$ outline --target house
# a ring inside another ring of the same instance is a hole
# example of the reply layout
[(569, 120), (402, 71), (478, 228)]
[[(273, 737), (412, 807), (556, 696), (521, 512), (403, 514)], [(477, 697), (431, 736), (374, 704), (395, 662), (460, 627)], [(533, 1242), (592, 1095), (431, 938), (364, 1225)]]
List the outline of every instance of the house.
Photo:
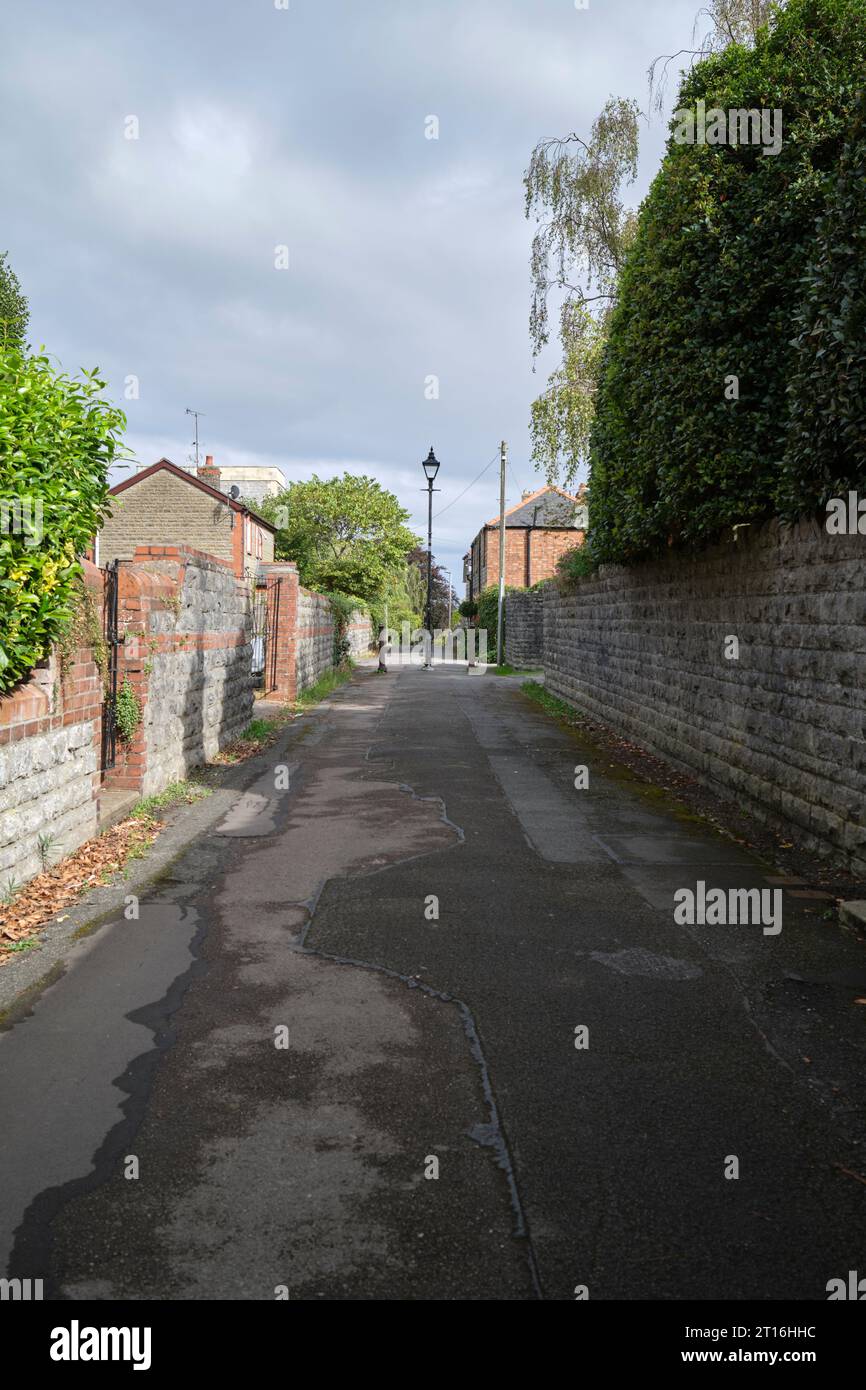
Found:
[[(235, 495), (254, 504), (259, 504), (267, 497), (277, 495), (286, 488), (286, 480), (280, 468), (268, 465), (220, 465), (218, 489), (225, 493), (230, 493), (233, 486), (237, 487), (238, 491)], [(195, 476), (196, 472), (195, 465), (181, 465), (182, 470)], [(147, 471), (148, 465), (139, 465), (137, 472)]]
[(164, 458), (110, 489), (111, 512), (97, 538), (97, 563), (103, 566), (115, 559), (131, 559), (137, 546), (151, 544), (183, 544), (207, 553), (229, 564), (237, 577), (255, 573), (260, 563), (273, 561), (275, 527), (243, 503), (220, 489), (221, 475), (209, 454), (204, 465), (192, 474)]
[[(587, 522), (585, 485), (574, 495), (549, 484), (533, 492), (525, 492), (520, 501), (505, 512), (505, 582), (508, 587), (528, 587), (541, 580), (553, 577), (558, 559), (563, 553), (583, 543)], [(481, 528), (464, 558), (464, 576), (467, 600), (476, 601), (484, 589), (499, 582), (499, 519), (498, 515)]]

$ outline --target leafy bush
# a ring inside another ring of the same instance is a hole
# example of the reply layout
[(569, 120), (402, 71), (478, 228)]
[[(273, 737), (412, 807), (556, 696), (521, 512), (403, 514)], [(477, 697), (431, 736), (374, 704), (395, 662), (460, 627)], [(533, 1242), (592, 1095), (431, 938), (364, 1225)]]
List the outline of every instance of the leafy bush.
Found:
[(108, 468), (121, 454), (118, 435), (125, 424), (123, 413), (100, 398), (104, 384), (93, 371), (75, 379), (57, 373), (45, 355), (29, 355), (16, 348), (0, 349), (0, 692), (8, 691), (25, 678), (69, 622), (75, 606), (75, 580), (80, 571), (78, 560), (105, 518)]
[[(835, 174), (854, 127), (866, 58), (866, 7), (861, 0), (790, 0), (771, 32), (762, 31), (753, 50), (734, 45), (695, 66), (683, 83), (678, 106), (694, 110), (699, 97), (710, 108), (783, 110), (783, 143), (778, 155), (765, 155), (759, 145), (676, 143), (672, 133), (664, 161), (641, 210), (637, 235), (623, 270), (600, 380), (591, 446), (590, 531), (596, 560), (630, 561), (672, 542), (704, 544), (726, 526), (776, 512), (792, 513), (816, 507), (826, 495), (826, 470), (808, 463), (808, 439), (820, 421), (826, 459), (837, 427), (846, 431), (846, 454), (832, 475), (838, 487), (862, 474), (862, 409), (846, 393), (857, 385), (859, 367), (839, 392), (836, 369), (851, 335), (862, 331), (862, 281), (858, 312), (846, 303), (845, 290), (862, 249), (862, 184), (857, 188), (857, 151), (849, 154), (841, 191)], [(816, 381), (808, 376), (821, 348), (814, 331), (833, 337), (832, 321), (841, 317), (843, 341)], [(844, 228), (840, 255), (821, 267), (825, 249), (815, 238), (820, 217), (825, 240)], [(740, 399), (726, 399), (726, 378), (738, 377)]]
[[(476, 627), (481, 630), (486, 630), (488, 635), (487, 661), (495, 661), (497, 652), (498, 595), (499, 591), (498, 584), (489, 586), (482, 591), (478, 598)], [(503, 612), (503, 653), (505, 648), (505, 640), (507, 607), (506, 603)], [(505, 593), (515, 592), (514, 586), (506, 586)]]
[(339, 669), (347, 667), (350, 656), (350, 643), (348, 632), (351, 616), (356, 610), (369, 611), (368, 606), (364, 601), (353, 596), (340, 593), (330, 593), (328, 597), (334, 621), (334, 665)]
[(478, 604), (473, 600), (465, 600), (460, 603), (458, 610), (460, 615), (468, 619), (472, 619), (476, 617), (478, 612)]
[(794, 372), (788, 387), (790, 415), (786, 471), (779, 497), (781, 511), (794, 514), (801, 498), (816, 494), (820, 500), (841, 494), (866, 476), (866, 234), (866, 92), (864, 88), (851, 138), (845, 150), (825, 214), (819, 222), (817, 244), (804, 280), (804, 298), (795, 320), (799, 331), (794, 343)]
[(576, 546), (562, 554), (557, 561), (556, 568), (558, 581), (562, 588), (569, 588), (579, 579), (593, 574), (597, 571), (598, 565), (588, 541), (584, 541), (582, 545)]

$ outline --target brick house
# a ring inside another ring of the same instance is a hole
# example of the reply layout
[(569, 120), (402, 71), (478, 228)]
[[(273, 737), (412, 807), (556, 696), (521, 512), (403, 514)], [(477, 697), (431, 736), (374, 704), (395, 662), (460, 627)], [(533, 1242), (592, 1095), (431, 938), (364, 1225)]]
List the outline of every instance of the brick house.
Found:
[(208, 454), (205, 465), (194, 474), (181, 469), (165, 458), (110, 489), (112, 510), (97, 538), (98, 563), (103, 566), (116, 558), (130, 560), (140, 545), (185, 545), (227, 562), (237, 577), (256, 572), (260, 564), (273, 562), (275, 528), (243, 503), (220, 490), (220, 472)]
[[(586, 488), (582, 484), (577, 494), (572, 495), (557, 487), (548, 485), (525, 495), (505, 513), (505, 581), (507, 586), (518, 588), (529, 587), (539, 581), (553, 577), (558, 559), (563, 553), (583, 543), (586, 524)], [(499, 516), (487, 523), (477, 534), (464, 558), (464, 576), (467, 600), (475, 601), (484, 589), (499, 582)]]

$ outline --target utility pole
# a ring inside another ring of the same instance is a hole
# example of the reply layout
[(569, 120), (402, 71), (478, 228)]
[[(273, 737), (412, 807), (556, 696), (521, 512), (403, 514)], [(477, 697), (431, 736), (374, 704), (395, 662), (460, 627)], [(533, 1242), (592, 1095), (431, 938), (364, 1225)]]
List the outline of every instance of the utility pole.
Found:
[(199, 444), (198, 421), (199, 417), (203, 412), (196, 411), (186, 407), (185, 413), (195, 417), (195, 438), (194, 442), (195, 452), (195, 462), (196, 472), (198, 472), (199, 462)]
[(505, 504), (506, 490), (507, 444), (503, 440), (500, 446), (500, 509), (499, 532), (499, 585), (497, 623), (497, 665), (501, 665), (503, 660), (502, 642), (503, 634), (503, 614), (505, 590)]

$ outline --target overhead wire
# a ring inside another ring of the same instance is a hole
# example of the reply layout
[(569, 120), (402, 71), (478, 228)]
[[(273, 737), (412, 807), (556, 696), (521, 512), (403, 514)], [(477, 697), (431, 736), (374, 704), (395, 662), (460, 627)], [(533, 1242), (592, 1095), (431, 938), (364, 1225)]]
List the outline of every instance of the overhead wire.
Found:
[(480, 479), (487, 471), (499, 458), (499, 453), (497, 452), (477, 476), (460, 494), (444, 507), (437, 512), (433, 514), (433, 520), (440, 516), (451, 507), (457, 503)]

